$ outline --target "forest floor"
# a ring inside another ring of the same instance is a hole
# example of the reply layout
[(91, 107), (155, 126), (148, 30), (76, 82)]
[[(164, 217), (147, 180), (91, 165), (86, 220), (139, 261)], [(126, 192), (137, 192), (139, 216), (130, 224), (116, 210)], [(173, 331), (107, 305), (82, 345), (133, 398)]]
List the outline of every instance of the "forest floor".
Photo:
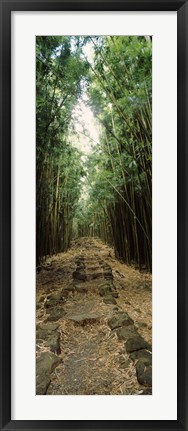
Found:
[(152, 356), (151, 352), (152, 332), (152, 303), (151, 274), (144, 272), (140, 272), (131, 266), (127, 266), (116, 259), (113, 250), (96, 238), (80, 238), (72, 243), (71, 249), (66, 253), (62, 253), (47, 259), (38, 271), (37, 276), (36, 309), (36, 393), (50, 395), (95, 395), (150, 395), (152, 391)]

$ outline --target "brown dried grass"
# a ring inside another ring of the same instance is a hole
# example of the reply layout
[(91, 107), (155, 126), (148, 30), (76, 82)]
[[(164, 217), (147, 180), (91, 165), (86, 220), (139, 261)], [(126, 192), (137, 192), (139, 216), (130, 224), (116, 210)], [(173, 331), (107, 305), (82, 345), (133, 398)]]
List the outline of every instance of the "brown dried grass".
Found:
[[(70, 382), (72, 378), (67, 369), (72, 366), (74, 376), (77, 368), (80, 375), (80, 383), (76, 380), (77, 389), (82, 395), (85, 381), (88, 392), (95, 393), (95, 384), (100, 395), (100, 388), (109, 383), (110, 390), (109, 394), (113, 395), (132, 394), (138, 394), (142, 393), (142, 388), (138, 383), (134, 364), (130, 361), (127, 368), (121, 368), (119, 360), (128, 362), (128, 356), (125, 350), (124, 342), (119, 340), (115, 332), (110, 330), (107, 322), (109, 317), (114, 313), (114, 305), (104, 303), (98, 293), (99, 279), (84, 283), (88, 288), (88, 293), (72, 293), (63, 306), (68, 316), (84, 309), (100, 315), (99, 319), (94, 324), (88, 323), (83, 326), (65, 318), (59, 320), (59, 330), (61, 337), (61, 353), (62, 363), (57, 367), (52, 375), (52, 381), (48, 393), (53, 394), (72, 393), (74, 381)], [(117, 304), (121, 310), (126, 311), (135, 322), (139, 333), (150, 343), (152, 338), (152, 307), (151, 274), (140, 272), (134, 268), (121, 263), (114, 258), (113, 250), (95, 239), (91, 242), (98, 250), (95, 254), (91, 245), (80, 242), (80, 247), (76, 242), (69, 251), (47, 259), (43, 269), (37, 276), (37, 292), (36, 296), (38, 307), (36, 314), (36, 323), (43, 323), (49, 311), (45, 309), (44, 304), (47, 295), (51, 292), (60, 291), (72, 283), (71, 275), (75, 268), (75, 256), (83, 254), (89, 265), (95, 265), (98, 258), (102, 259), (110, 265), (113, 270), (114, 284), (118, 292)], [(37, 356), (43, 351), (49, 350), (44, 341), (37, 345)], [(108, 395), (108, 386), (104, 393)], [(45, 267), (51, 268), (48, 272)], [(59, 272), (62, 268), (64, 273)]]

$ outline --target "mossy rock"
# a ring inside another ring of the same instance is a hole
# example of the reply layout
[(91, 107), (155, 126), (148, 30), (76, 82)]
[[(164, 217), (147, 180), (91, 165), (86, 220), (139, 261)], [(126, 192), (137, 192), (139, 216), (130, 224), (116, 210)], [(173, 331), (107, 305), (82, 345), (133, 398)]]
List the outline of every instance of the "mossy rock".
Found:
[(77, 266), (76, 271), (78, 271), (79, 272), (84, 270), (85, 268), (85, 264), (83, 263), (78, 263)]
[(100, 315), (93, 312), (85, 312), (87, 313), (83, 313), (67, 316), (67, 320), (70, 320), (77, 324), (83, 325), (83, 326), (89, 323), (95, 323), (100, 317)]
[(120, 327), (125, 326), (133, 325), (134, 323), (132, 319), (130, 317), (126, 312), (121, 312), (119, 313), (118, 313), (114, 316), (108, 320), (108, 325), (109, 325), (111, 329), (115, 329)]
[(36, 333), (36, 339), (39, 340), (44, 340), (46, 345), (47, 346), (48, 346), (53, 353), (60, 354), (60, 335), (57, 331), (59, 325), (50, 323), (40, 326), (38, 325)]
[(88, 280), (94, 280), (102, 278), (103, 276), (102, 272), (95, 272), (93, 273), (88, 273)]
[(116, 302), (115, 298), (111, 295), (108, 295), (104, 297), (103, 302), (107, 304), (116, 304)]
[(145, 322), (141, 322), (137, 321), (135, 323), (138, 328), (143, 328), (147, 327), (147, 324)]
[(152, 395), (152, 388), (148, 387), (149, 388), (144, 389), (142, 393), (140, 394), (143, 395)]
[(102, 274), (104, 278), (108, 280), (112, 280), (113, 278), (113, 276), (111, 272), (103, 272), (103, 274)]
[(73, 275), (73, 279), (79, 281), (85, 282), (87, 280), (87, 276), (84, 271), (76, 271), (78, 270), (74, 271), (72, 275)]
[(44, 322), (46, 323), (49, 322), (53, 322), (58, 321), (58, 320), (63, 318), (66, 314), (63, 308), (64, 307), (59, 307), (61, 308), (53, 308), (49, 310), (50, 314), (45, 320)]
[(47, 340), (47, 344), (52, 352), (58, 354), (62, 353), (61, 352), (60, 345), (60, 334), (58, 333), (54, 333), (49, 336)]
[(82, 256), (78, 257), (75, 259), (75, 263), (78, 264), (76, 265), (83, 264), (85, 259), (83, 258), (85, 257), (80, 257)]
[(116, 291), (113, 291), (112, 294), (114, 298), (118, 298), (119, 295), (118, 294)]
[(130, 337), (135, 336), (137, 335), (136, 328), (135, 330), (134, 325), (128, 325), (130, 326), (125, 326), (117, 329), (117, 335), (120, 340), (125, 340), (129, 338)]
[(60, 364), (61, 360), (59, 357), (54, 354), (50, 352), (43, 352), (36, 360), (36, 394), (39, 395), (45, 395), (47, 391), (48, 387), (50, 383), (50, 375), (55, 368), (56, 366)]
[(139, 359), (137, 363), (136, 364), (136, 370), (137, 378), (138, 382), (142, 385), (151, 387), (152, 385), (152, 366), (148, 364), (148, 360), (146, 359)]
[(46, 324), (38, 324), (36, 328), (37, 333), (36, 331), (37, 338), (40, 338), (40, 331), (44, 331), (48, 332), (55, 331), (58, 329), (59, 325), (60, 324), (54, 323), (48, 323)]
[(47, 300), (45, 304), (45, 308), (51, 308), (55, 307), (61, 303), (63, 303), (65, 301), (65, 297), (62, 292), (60, 292), (55, 295), (48, 295)]
[(152, 354), (148, 351), (144, 349), (136, 351), (135, 351), (130, 354), (130, 358), (134, 361), (138, 360), (139, 359), (145, 359), (149, 361), (149, 364), (152, 364)]
[(103, 262), (102, 261), (101, 266), (105, 271), (112, 271), (112, 267), (111, 269), (110, 265), (106, 264), (108, 263)]
[(99, 288), (99, 292), (100, 296), (109, 296), (109, 295), (112, 290), (113, 289), (109, 286), (111, 285), (104, 285)]
[(128, 339), (125, 345), (127, 353), (131, 353), (138, 350), (145, 349), (146, 349), (150, 350), (151, 346), (139, 335), (136, 336), (132, 337), (131, 337)]

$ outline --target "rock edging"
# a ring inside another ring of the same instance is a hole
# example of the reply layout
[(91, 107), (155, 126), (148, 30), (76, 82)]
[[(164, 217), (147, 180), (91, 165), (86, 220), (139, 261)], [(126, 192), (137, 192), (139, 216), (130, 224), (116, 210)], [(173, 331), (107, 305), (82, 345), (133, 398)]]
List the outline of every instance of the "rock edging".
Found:
[(144, 340), (144, 338), (139, 335), (134, 325), (134, 322), (127, 313), (122, 311), (115, 314), (108, 320), (108, 324), (111, 329), (116, 331), (117, 335), (120, 340), (125, 340), (125, 347), (126, 351), (129, 355), (129, 358), (134, 362), (136, 369), (136, 373), (139, 384), (145, 386), (148, 390), (144, 390), (143, 394), (151, 395), (152, 385), (152, 362), (151, 345)]

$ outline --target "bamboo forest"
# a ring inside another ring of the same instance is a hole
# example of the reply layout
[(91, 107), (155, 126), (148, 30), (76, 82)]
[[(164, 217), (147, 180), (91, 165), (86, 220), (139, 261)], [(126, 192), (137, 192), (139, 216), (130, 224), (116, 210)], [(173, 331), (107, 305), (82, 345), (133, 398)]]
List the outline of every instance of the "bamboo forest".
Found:
[(152, 189), (152, 36), (36, 36), (36, 395), (152, 395)]

